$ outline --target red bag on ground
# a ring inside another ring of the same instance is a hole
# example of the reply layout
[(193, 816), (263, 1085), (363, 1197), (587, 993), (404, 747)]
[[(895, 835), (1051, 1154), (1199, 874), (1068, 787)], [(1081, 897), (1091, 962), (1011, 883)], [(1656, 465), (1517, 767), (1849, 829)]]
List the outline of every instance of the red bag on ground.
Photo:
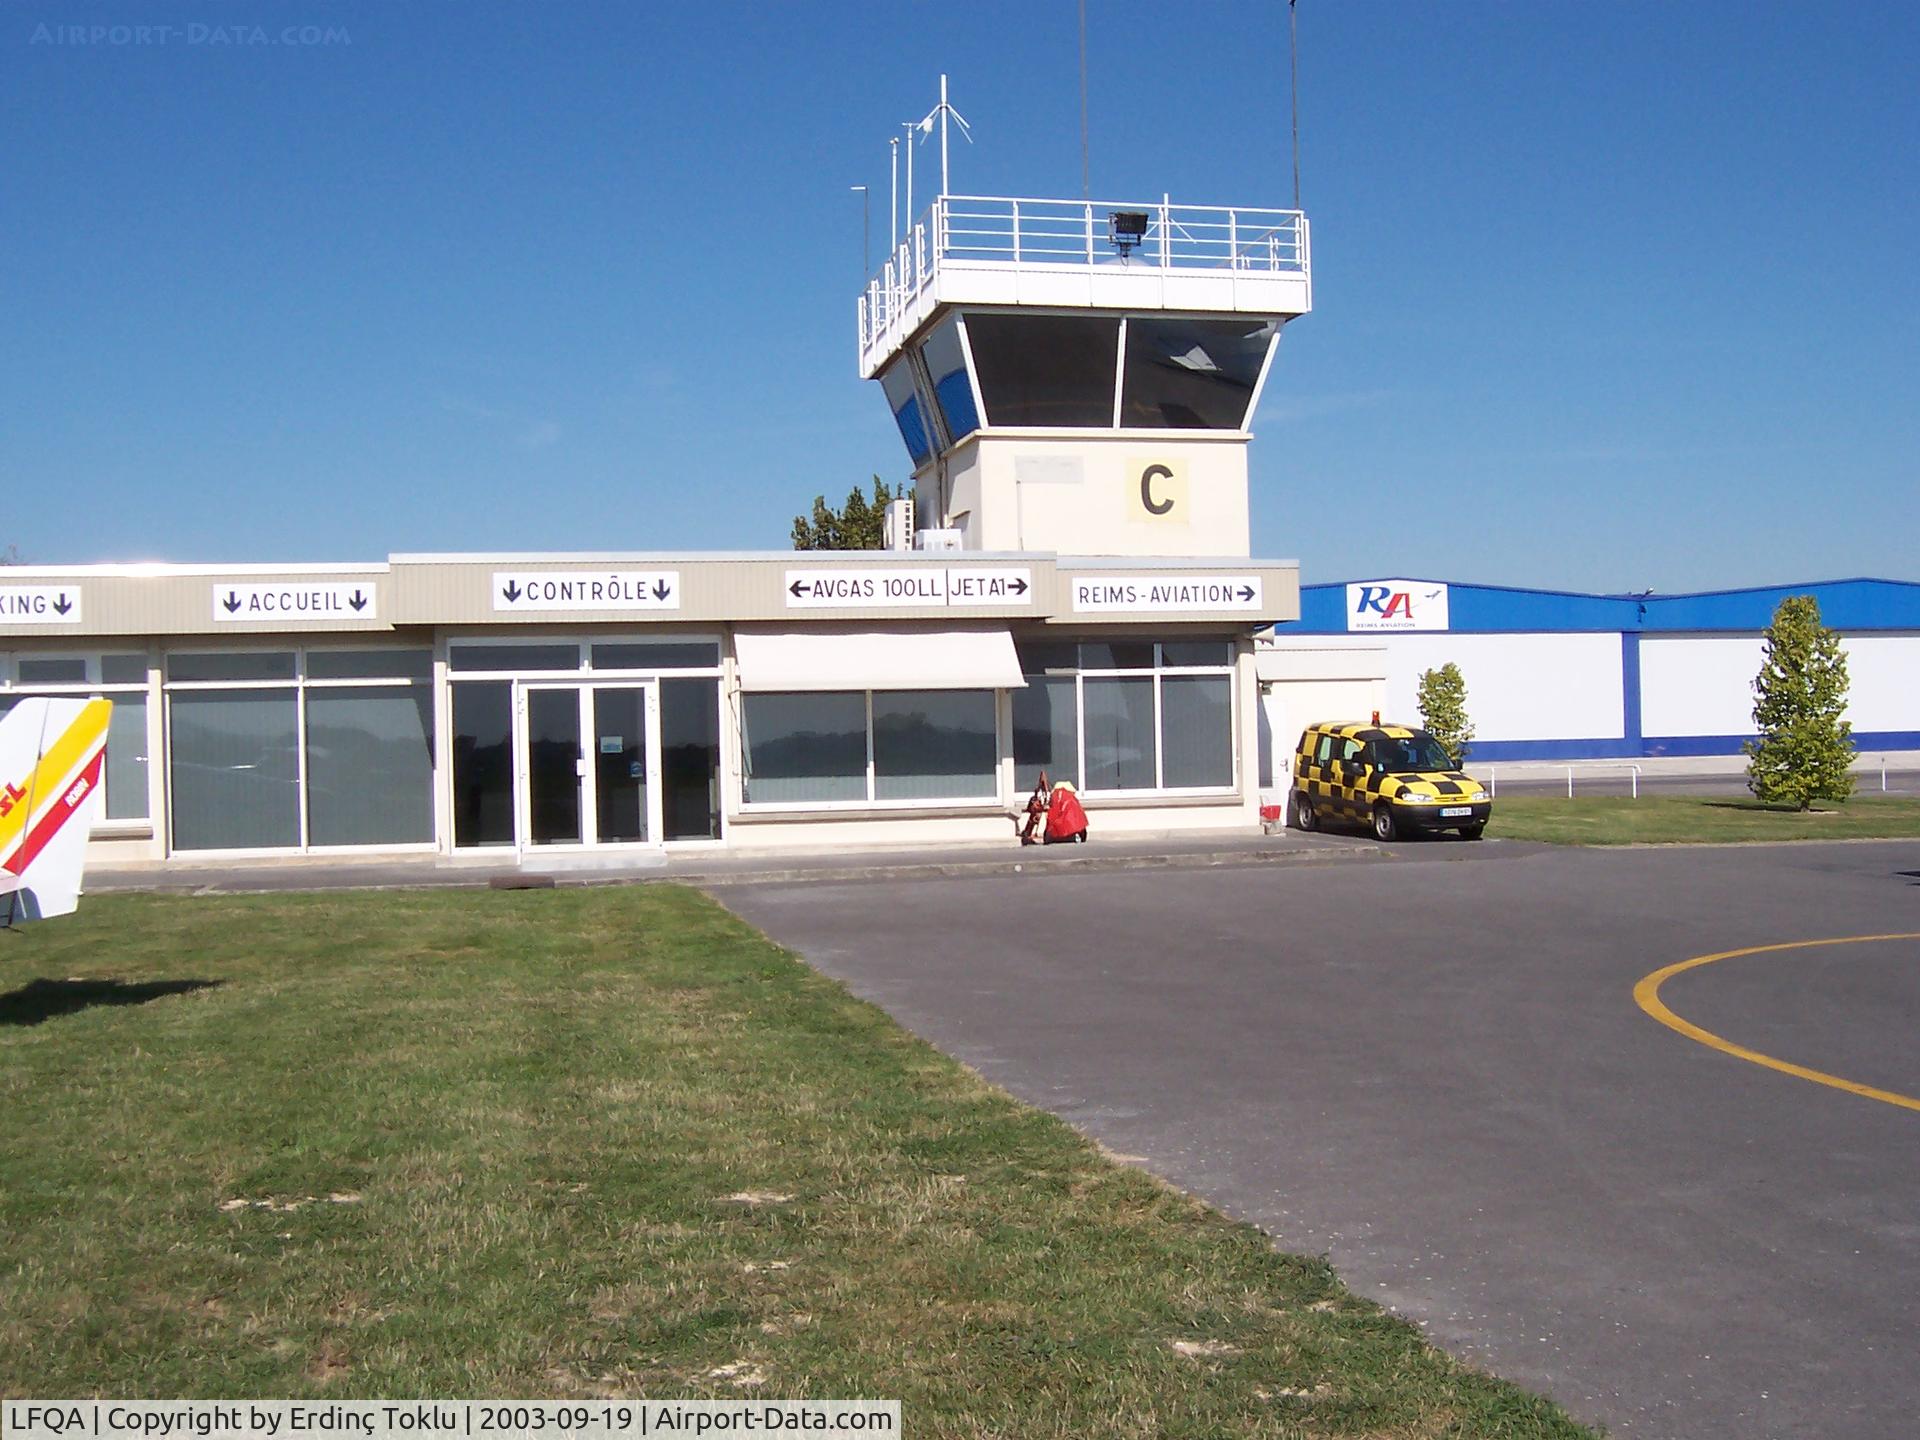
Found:
[(1048, 804), (1045, 827), (1045, 843), (1059, 843), (1085, 840), (1088, 826), (1087, 817), (1072, 787), (1064, 782), (1053, 787)]

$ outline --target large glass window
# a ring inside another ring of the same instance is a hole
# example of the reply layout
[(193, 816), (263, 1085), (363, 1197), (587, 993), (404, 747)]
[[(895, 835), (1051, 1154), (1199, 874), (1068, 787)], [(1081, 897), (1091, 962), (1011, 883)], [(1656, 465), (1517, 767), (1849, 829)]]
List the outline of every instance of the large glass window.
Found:
[(1052, 781), (1069, 780), (1092, 792), (1225, 789), (1234, 785), (1231, 641), (1158, 641), (1106, 640), (1081, 642), (1024, 642), (1018, 647), (1027, 685), (1012, 696), (1015, 786), (1027, 791), (1044, 768)]
[(746, 801), (751, 804), (994, 799), (998, 792), (998, 739), (994, 691), (959, 691), (748, 694), (741, 699)]
[(297, 848), (300, 841), (298, 697), (294, 690), (206, 689), (174, 693), (169, 696), (172, 826), (175, 849)]
[(957, 442), (978, 428), (979, 422), (956, 315), (950, 315), (932, 332), (922, 348), (923, 360), (932, 382), (949, 440)]
[(174, 850), (292, 849), (363, 845), (431, 844), (433, 837), (434, 729), (430, 650), (390, 648), (298, 651), (182, 652), (166, 657), (171, 843)]
[(751, 803), (863, 800), (867, 798), (866, 696), (862, 693), (767, 693), (742, 696), (742, 721), (746, 800)]
[(135, 821), (149, 818), (149, 742), (147, 697), (144, 692), (110, 693), (113, 708), (109, 721), (105, 768), (106, 772), (105, 818), (111, 821)]
[(997, 792), (997, 739), (994, 698), (991, 691), (929, 691), (921, 692), (875, 692), (872, 701), (875, 799), (944, 799), (993, 797)]
[(1155, 789), (1154, 679), (1147, 678), (1085, 677), (1083, 683), (1085, 755), (1084, 788), (1090, 790)]
[[(102, 818), (108, 822), (140, 822), (150, 816), (147, 657), (140, 654), (77, 655), (20, 654), (15, 660), (13, 678), (21, 690), (0, 689), (0, 716), (20, 700), (36, 695), (81, 699), (97, 696), (110, 700), (114, 707), (109, 723), (105, 759)], [(0, 665), (0, 687), (7, 681), (4, 665)]]
[(922, 413), (911, 362), (903, 355), (880, 373), (880, 380), (903, 440), (916, 466), (931, 458), (932, 448), (927, 423)]
[(681, 669), (717, 668), (720, 662), (719, 645), (711, 641), (654, 641), (638, 642), (594, 643), (591, 647), (591, 663), (594, 670), (627, 670), (650, 671)]
[(669, 679), (660, 682), (662, 790), (664, 835), (668, 840), (720, 838), (721, 818), (719, 720), (719, 682), (715, 679)]
[(167, 679), (177, 682), (235, 682), (293, 680), (296, 676), (296, 658), (293, 652), (237, 652), (177, 653), (167, 657)]
[(1118, 319), (1089, 316), (968, 312), (966, 323), (989, 425), (1110, 428), (1113, 423), (1119, 328)]
[(1128, 427), (1243, 429), (1262, 366), (1279, 329), (1275, 322), (1157, 318), (1128, 319), (1120, 423)]
[(312, 689), (306, 700), (306, 736), (309, 842), (313, 846), (414, 843), (433, 841), (433, 723), (431, 687), (421, 684)]
[(1226, 787), (1233, 782), (1231, 682), (1228, 677), (1169, 675), (1161, 678), (1163, 786), (1168, 789)]
[(1072, 673), (1064, 675), (1029, 674), (1025, 688), (1013, 692), (1012, 711), (1015, 788), (1018, 793), (1030, 793), (1044, 770), (1051, 780), (1066, 780), (1079, 785), (1078, 752), (1078, 681)]
[(545, 644), (459, 645), (449, 646), (448, 665), (450, 670), (463, 673), (577, 670), (580, 664), (580, 650), (578, 644)]
[(455, 846), (510, 845), (514, 843), (512, 712), (512, 684), (506, 681), (456, 683), (451, 687), (453, 739), (451, 761), (454, 791), (453, 824)]

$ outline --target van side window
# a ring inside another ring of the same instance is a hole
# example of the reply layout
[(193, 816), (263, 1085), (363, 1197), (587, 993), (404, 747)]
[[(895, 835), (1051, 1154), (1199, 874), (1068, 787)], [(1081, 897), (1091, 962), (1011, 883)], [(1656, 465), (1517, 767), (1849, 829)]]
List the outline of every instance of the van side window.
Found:
[(1319, 737), (1319, 741), (1315, 756), (1316, 761), (1323, 764), (1331, 761), (1340, 743), (1339, 738), (1328, 733)]
[(1361, 760), (1365, 747), (1362, 742), (1356, 739), (1348, 739), (1343, 742), (1343, 748), (1340, 758), (1344, 760)]

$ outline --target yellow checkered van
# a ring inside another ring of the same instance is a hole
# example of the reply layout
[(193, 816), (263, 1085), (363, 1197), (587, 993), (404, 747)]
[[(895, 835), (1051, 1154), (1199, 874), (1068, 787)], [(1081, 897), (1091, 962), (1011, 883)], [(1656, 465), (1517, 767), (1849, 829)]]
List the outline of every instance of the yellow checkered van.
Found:
[(1340, 821), (1366, 826), (1381, 840), (1452, 829), (1471, 841), (1482, 837), (1492, 806), (1483, 784), (1461, 771), (1431, 734), (1422, 729), (1395, 725), (1321, 722), (1306, 727), (1296, 748), (1290, 797), (1294, 826), (1308, 832)]

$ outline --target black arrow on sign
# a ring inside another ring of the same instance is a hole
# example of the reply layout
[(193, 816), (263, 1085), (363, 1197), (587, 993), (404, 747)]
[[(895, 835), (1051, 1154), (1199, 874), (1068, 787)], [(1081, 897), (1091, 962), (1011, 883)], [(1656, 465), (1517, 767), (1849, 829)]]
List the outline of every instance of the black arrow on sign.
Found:
[(656, 599), (664, 602), (670, 594), (670, 588), (664, 580), (658, 580), (653, 588), (653, 593)]
[(357, 587), (348, 603), (356, 612), (362, 610), (367, 602), (365, 597)]
[(795, 598), (800, 598), (805, 589), (803, 582), (795, 581), (788, 588), (791, 595)]
[(1016, 579), (1009, 583), (1009, 589), (1013, 590), (1015, 594), (1024, 594), (1029, 587), (1027, 582), (1023, 579)]
[(222, 602), (224, 607), (230, 614), (235, 612), (240, 608), (241, 603), (235, 591), (230, 590), (228, 597)]
[(501, 592), (509, 604), (516, 603), (522, 592), (516, 581), (510, 580)]
[(1254, 591), (1252, 587), (1243, 585), (1239, 592), (1239, 598), (1243, 601), (1251, 601), (1254, 597)]
[(73, 607), (62, 591), (57, 596), (52, 608), (59, 614), (66, 615)]

